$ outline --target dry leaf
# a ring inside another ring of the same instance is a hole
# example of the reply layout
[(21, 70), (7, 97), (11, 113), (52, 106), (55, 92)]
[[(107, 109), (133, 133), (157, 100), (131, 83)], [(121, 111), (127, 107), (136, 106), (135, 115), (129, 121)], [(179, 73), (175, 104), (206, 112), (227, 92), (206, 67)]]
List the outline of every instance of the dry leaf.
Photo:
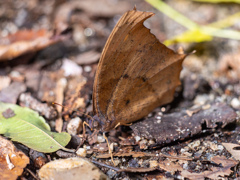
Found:
[(130, 8), (130, 4), (127, 2), (121, 1), (117, 1), (113, 3), (111, 2), (113, 1), (105, 0), (97, 0), (99, 1), (91, 0), (84, 0), (78, 1), (74, 0), (76, 1), (70, 1), (63, 4), (59, 7), (58, 8), (56, 13), (55, 14), (55, 21), (54, 19), (55, 26), (58, 31), (62, 31), (66, 29), (68, 26), (70, 18), (69, 15), (74, 14), (72, 13), (76, 10), (80, 10), (87, 14), (89, 15), (84, 17), (85, 22), (89, 16), (91, 17), (111, 17), (117, 14), (123, 13), (124, 12)]
[(12, 142), (0, 136), (0, 165), (1, 163), (0, 170), (0, 179), (9, 180), (15, 180), (19, 176), (22, 174), (23, 170), (29, 162), (29, 158), (22, 152), (16, 149)]
[(235, 159), (239, 161), (240, 159), (240, 150), (238, 150), (240, 149), (236, 150), (233, 148), (240, 147), (240, 145), (239, 144), (227, 143), (222, 143), (222, 144), (233, 157)]
[(99, 60), (100, 56), (100, 53), (96, 51), (92, 50), (90, 51), (88, 51), (84, 53), (82, 53), (76, 57), (76, 59), (74, 60), (77, 64), (82, 65), (88, 65), (94, 63), (95, 63)]
[(21, 82), (14, 82), (9, 85), (9, 86), (5, 88), (0, 91), (0, 101), (8, 103), (12, 103), (14, 104), (16, 103), (18, 98), (21, 93), (26, 91), (27, 88), (25, 84)]
[(240, 60), (240, 54), (238, 53), (234, 53), (236, 54), (227, 54), (222, 57), (219, 63), (219, 68), (220, 72), (226, 73), (229, 77), (235, 78), (239, 78), (240, 76), (240, 66), (239, 68)]
[(176, 162), (172, 162), (171, 160), (165, 159), (167, 160), (161, 161), (159, 163), (159, 167), (164, 170), (169, 172), (173, 173), (177, 171), (181, 171), (183, 170), (182, 166), (181, 166)]
[(69, 179), (73, 180), (77, 180), (81, 179), (86, 180), (94, 180), (92, 179), (101, 180), (108, 180), (109, 178), (94, 165), (88, 161), (81, 158), (70, 158), (66, 159), (63, 159), (52, 161), (46, 164), (41, 168), (39, 172), (39, 176), (41, 180), (53, 180), (51, 179), (64, 180)]
[(24, 54), (29, 53), (37, 52), (37, 51), (42, 49), (59, 41), (62, 40), (63, 37), (60, 36), (52, 37), (52, 33), (46, 31), (46, 30), (42, 29), (37, 31), (31, 30), (23, 30), (16, 32), (16, 33), (0, 39), (0, 61), (10, 60)]
[(185, 170), (184, 170), (181, 172), (182, 176), (186, 178), (200, 180), (200, 179), (204, 180), (206, 178), (214, 179), (218, 179), (225, 176), (230, 175), (231, 172), (232, 174), (232, 170), (231, 169), (229, 169), (238, 164), (238, 162), (234, 160), (230, 159), (228, 159), (224, 156), (216, 156), (211, 158), (212, 161), (220, 165), (220, 163), (222, 167), (213, 167), (212, 166), (211, 171), (206, 171), (199, 173), (190, 173), (189, 171)]

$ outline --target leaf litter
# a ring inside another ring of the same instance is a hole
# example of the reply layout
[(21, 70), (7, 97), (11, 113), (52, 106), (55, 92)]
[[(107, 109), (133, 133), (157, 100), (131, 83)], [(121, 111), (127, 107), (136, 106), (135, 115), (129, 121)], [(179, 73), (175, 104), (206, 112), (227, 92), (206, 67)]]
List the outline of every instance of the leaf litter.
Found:
[[(103, 172), (112, 178), (127, 177), (127, 178), (140, 177), (144, 177), (148, 179), (157, 178), (178, 178), (185, 173), (184, 177), (189, 178), (196, 173), (201, 177), (218, 178), (221, 176), (231, 176), (232, 171), (229, 169), (235, 166), (236, 162), (229, 159), (231, 155), (224, 148), (222, 142), (231, 142), (237, 144), (239, 137), (236, 133), (238, 131), (231, 131), (234, 125), (237, 110), (235, 102), (239, 100), (239, 82), (221, 77), (221, 73), (215, 74), (213, 79), (211, 67), (217, 67), (216, 63), (209, 65), (212, 61), (212, 56), (203, 56), (201, 60), (193, 60), (186, 66), (189, 71), (184, 70), (182, 78), (183, 84), (175, 94), (176, 98), (174, 102), (165, 106), (158, 108), (150, 114), (147, 121), (140, 121), (135, 124), (145, 123), (152, 119), (158, 120), (173, 115), (171, 127), (176, 123), (184, 116), (188, 120), (196, 120), (194, 126), (187, 123), (184, 128), (179, 142), (178, 136), (172, 137), (176, 132), (169, 131), (157, 136), (154, 132), (143, 136), (127, 127), (120, 127), (109, 132), (109, 139), (114, 150), (115, 159), (119, 167), (126, 168), (125, 171), (133, 172), (133, 174), (120, 173), (120, 171), (115, 172), (99, 164), (99, 166)], [(14, 103), (19, 102), (24, 106), (30, 107), (36, 110), (44, 104), (44, 111), (39, 111), (46, 119), (52, 129), (56, 128), (55, 122), (49, 114), (52, 112), (45, 102), (56, 102), (56, 99), (64, 99), (63, 104), (67, 106), (63, 111), (61, 130), (66, 131), (68, 122), (77, 115), (81, 115), (81, 119), (85, 121), (85, 117), (78, 111), (72, 111), (79, 109), (81, 113), (86, 109), (87, 113), (91, 114), (91, 95), (94, 73), (96, 69), (96, 60), (100, 53), (107, 36), (105, 35), (112, 30), (108, 27), (104, 29), (106, 21), (111, 26), (111, 19), (115, 18), (112, 14), (104, 15), (94, 14), (94, 11), (87, 10), (90, 6), (86, 8), (80, 5), (78, 7), (71, 5), (70, 11), (75, 12), (66, 24), (75, 23), (73, 35), (77, 35), (81, 34), (83, 38), (77, 41), (77, 36), (73, 36), (78, 45), (79, 49), (71, 49), (68, 40), (63, 41), (65, 48), (69, 48), (64, 55), (71, 57), (92, 50), (91, 54), (84, 57), (89, 60), (89, 64), (80, 56), (80, 60), (78, 63), (77, 56), (69, 59), (81, 65), (83, 70), (81, 75), (69, 77), (65, 77), (64, 72), (57, 70), (61, 66), (60, 61), (63, 62), (63, 58), (59, 57), (59, 61), (48, 61), (45, 59), (41, 61), (36, 61), (32, 64), (27, 64), (0, 71), (0, 74), (11, 79), (11, 83), (17, 81), (26, 82), (27, 89), (14, 94), (13, 100), (9, 98)], [(85, 156), (91, 160), (101, 156), (110, 157), (105, 147), (103, 152), (101, 152), (101, 147), (106, 146), (105, 142), (95, 140), (90, 143), (90, 139), (92, 132), (87, 127), (86, 131), (87, 139), (83, 148), (88, 152)], [(84, 141), (81, 133), (73, 136), (71, 142), (75, 148)], [(63, 78), (67, 79), (67, 84), (66, 89), (62, 87), (61, 93), (57, 93), (57, 82)], [(228, 63), (229, 68), (223, 67), (225, 73), (232, 74), (231, 70), (235, 71), (234, 63)], [(22, 99), (20, 93), (31, 93), (32, 98)], [(36, 172), (40, 166), (31, 163), (32, 171)], [(225, 117), (218, 119), (224, 113), (225, 107), (230, 118)], [(145, 10), (146, 4), (142, 3), (143, 7), (137, 3), (137, 7), (142, 10)], [(4, 88), (9, 87), (9, 91), (15, 89), (7, 82)], [(107, 165), (111, 163), (106, 159), (98, 159), (102, 162)], [(220, 110), (216, 110), (219, 116), (210, 112), (215, 108)], [(204, 52), (211, 52), (212, 49), (206, 46)], [(214, 51), (223, 52), (218, 45)], [(166, 24), (166, 22), (155, 22), (154, 27), (159, 23)], [(79, 18), (85, 17), (88, 11), (90, 18)], [(50, 57), (56, 54), (59, 50), (54, 53), (50, 53)], [(189, 130), (193, 127), (197, 127), (195, 131)], [(80, 11), (74, 11), (81, 8), (85, 14)], [(181, 99), (182, 90), (185, 98)], [(51, 160), (54, 156), (47, 154)], [(157, 163), (159, 168), (151, 168), (156, 165)], [(128, 8), (118, 14), (123, 14)], [(228, 123), (232, 122), (229, 130)], [(102, 135), (97, 134), (95, 139)], [(16, 146), (21, 149), (25, 146)], [(87, 21), (79, 21), (79, 19), (84, 19)], [(218, 129), (225, 126), (224, 130)], [(39, 3), (39, 9), (43, 5)], [(64, 156), (58, 155), (59, 159)], [(170, 127), (164, 125), (165, 129)], [(212, 158), (217, 157), (218, 161)], [(162, 34), (158, 36), (162, 39)], [(193, 77), (190, 81), (188, 77)], [(27, 176), (25, 172), (22, 176)], [(132, 127), (137, 126), (133, 123)], [(210, 118), (205, 120), (206, 116)], [(83, 25), (81, 29), (79, 25)], [(207, 57), (207, 61), (203, 59)]]
[(12, 142), (0, 136), (0, 161), (1, 165), (0, 172), (0, 179), (4, 179), (13, 180), (15, 179), (22, 174), (23, 170), (27, 165), (30, 161), (28, 156), (26, 156), (23, 152), (19, 150), (14, 146)]

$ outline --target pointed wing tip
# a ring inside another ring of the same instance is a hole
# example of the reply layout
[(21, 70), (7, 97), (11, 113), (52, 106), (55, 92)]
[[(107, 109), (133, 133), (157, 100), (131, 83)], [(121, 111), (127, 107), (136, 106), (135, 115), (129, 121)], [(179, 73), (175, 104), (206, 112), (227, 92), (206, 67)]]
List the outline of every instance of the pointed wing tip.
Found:
[[(149, 14), (146, 16), (150, 17), (156, 14), (152, 12), (141, 11), (144, 13)], [(132, 10), (133, 11), (138, 11), (136, 7), (136, 4), (135, 4)]]

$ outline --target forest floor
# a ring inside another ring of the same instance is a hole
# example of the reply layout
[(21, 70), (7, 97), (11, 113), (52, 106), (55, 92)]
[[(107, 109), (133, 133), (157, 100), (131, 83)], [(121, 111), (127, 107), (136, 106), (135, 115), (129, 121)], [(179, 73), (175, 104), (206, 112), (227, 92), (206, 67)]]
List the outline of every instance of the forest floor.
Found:
[[(120, 126), (112, 130), (107, 134), (114, 157), (115, 167), (113, 166), (108, 146), (102, 134), (87, 127), (85, 137), (82, 128), (83, 121), (90, 120), (83, 113), (93, 116), (92, 98), (94, 78), (100, 56), (106, 41), (115, 25), (122, 14), (136, 6), (137, 10), (155, 12), (154, 16), (147, 20), (145, 24), (161, 42), (185, 31), (184, 27), (160, 12), (144, 1), (138, 0), (131, 1), (125, 0), (101, 0), (67, 1), (63, 0), (5, 1), (1, 0), (0, 8), (0, 101), (19, 105), (23, 107), (28, 107), (42, 115), (54, 132), (68, 132), (72, 136), (67, 148), (76, 149), (80, 147), (81, 153), (75, 154), (61, 150), (51, 153), (40, 153), (17, 142), (13, 141), (18, 150), (23, 152), (30, 158), (30, 162), (23, 170), (17, 179), (39, 179), (38, 173), (42, 166), (48, 162), (57, 159), (63, 159), (80, 155), (95, 163), (98, 168), (111, 179), (203, 179), (207, 178), (212, 179), (226, 178), (236, 179), (240, 177), (239, 161), (240, 127), (238, 123), (240, 112), (240, 42), (236, 40), (220, 38), (215, 38), (211, 41), (196, 43), (179, 43), (168, 47), (177, 52), (181, 46), (188, 55), (183, 62), (183, 69), (180, 76), (181, 84), (176, 90), (173, 102), (157, 108), (146, 117), (134, 123), (130, 126)], [(219, 4), (203, 3), (184, 0), (180, 1), (164, 1), (170, 6), (199, 24), (204, 25), (220, 20), (240, 10), (240, 4)], [(240, 30), (239, 21), (231, 27), (236, 30)], [(60, 103), (66, 107), (52, 106), (52, 102)], [(0, 172), (10, 173), (2, 169)], [(14, 46), (16, 42), (20, 45)]]

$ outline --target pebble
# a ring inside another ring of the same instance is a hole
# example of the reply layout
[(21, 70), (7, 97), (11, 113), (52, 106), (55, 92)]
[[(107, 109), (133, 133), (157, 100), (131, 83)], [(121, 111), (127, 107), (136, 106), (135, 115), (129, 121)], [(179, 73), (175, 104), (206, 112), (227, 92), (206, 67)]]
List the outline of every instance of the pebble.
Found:
[(230, 101), (232, 102), (230, 103), (232, 107), (236, 109), (240, 109), (240, 102), (238, 98), (234, 98)]
[(82, 121), (79, 117), (74, 117), (76, 118), (71, 119), (68, 124), (67, 127), (67, 132), (72, 135), (76, 135), (80, 133), (81, 132), (83, 128)]
[(145, 149), (146, 150), (148, 148), (147, 143), (148, 143), (147, 140), (144, 139), (139, 142), (140, 149)]
[(158, 167), (158, 162), (155, 160), (151, 160), (150, 162), (149, 160), (150, 168), (154, 168)]
[(198, 141), (195, 141), (187, 145), (192, 149), (194, 149), (200, 146), (201, 143), (200, 140), (196, 140)]
[(86, 149), (84, 148), (79, 148), (76, 152), (77, 155), (82, 157), (86, 157), (87, 153)]
[(139, 136), (134, 136), (136, 143), (140, 141), (141, 139), (141, 137)]
[(151, 145), (155, 144), (155, 141), (151, 139), (150, 139), (148, 143), (148, 145)]
[(102, 143), (106, 141), (104, 137), (100, 135), (98, 136), (97, 137), (97, 141), (98, 143)]

